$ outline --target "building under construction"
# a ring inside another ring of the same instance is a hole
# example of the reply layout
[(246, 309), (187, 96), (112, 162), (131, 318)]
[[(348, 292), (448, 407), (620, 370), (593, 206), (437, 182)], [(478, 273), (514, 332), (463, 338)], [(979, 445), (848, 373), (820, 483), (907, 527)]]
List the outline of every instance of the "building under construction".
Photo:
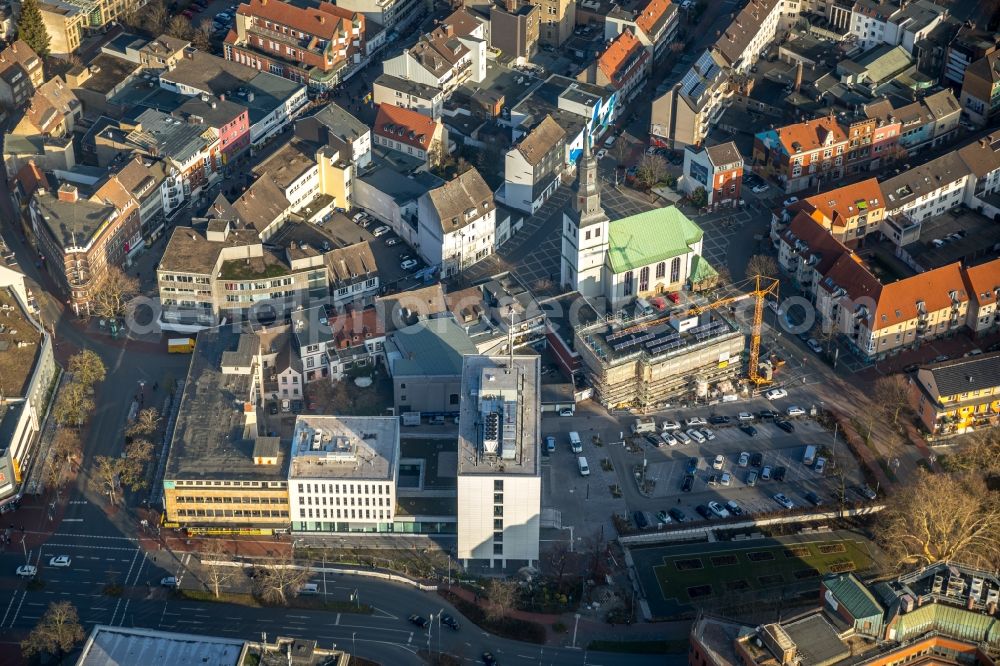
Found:
[(679, 316), (665, 312), (639, 322), (600, 322), (575, 331), (575, 347), (581, 356), (584, 371), (594, 389), (594, 398), (607, 408), (654, 408), (669, 402), (691, 397), (707, 399), (736, 393), (736, 376), (742, 370), (746, 336), (720, 309), (708, 309), (695, 316)]

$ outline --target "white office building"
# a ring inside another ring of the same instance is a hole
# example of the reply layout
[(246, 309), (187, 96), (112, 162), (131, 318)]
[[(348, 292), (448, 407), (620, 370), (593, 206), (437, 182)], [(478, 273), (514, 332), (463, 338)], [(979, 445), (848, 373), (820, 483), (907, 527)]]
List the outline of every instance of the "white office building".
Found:
[(292, 531), (300, 533), (367, 532), (391, 532), (394, 518), (399, 454), (399, 420), (391, 417), (319, 416), (298, 416), (293, 435), (289, 475), (289, 500)]
[(540, 503), (541, 482), (539, 453), (540, 409), (538, 390), (540, 383), (540, 362), (538, 356), (466, 356), (464, 360), (460, 404), (458, 456), (458, 557), (467, 566), (472, 561), (489, 562), (490, 566), (508, 567), (508, 563), (536, 564), (539, 552)]

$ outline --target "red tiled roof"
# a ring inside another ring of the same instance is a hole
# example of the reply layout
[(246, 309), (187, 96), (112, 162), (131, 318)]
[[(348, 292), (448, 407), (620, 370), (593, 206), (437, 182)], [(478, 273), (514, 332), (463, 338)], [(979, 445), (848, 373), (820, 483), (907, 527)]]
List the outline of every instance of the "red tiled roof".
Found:
[(904, 322), (918, 316), (917, 301), (923, 301), (925, 311), (929, 313), (951, 307), (952, 303), (950, 293), (954, 291), (959, 302), (965, 302), (969, 300), (962, 274), (960, 261), (952, 264), (906, 278), (883, 286), (872, 329), (876, 330)]
[(357, 18), (361, 23), (362, 30), (364, 26), (364, 17), (360, 14), (338, 7), (328, 2), (321, 2), (318, 8), (301, 8), (279, 0), (250, 0), (249, 4), (241, 4), (237, 11), (242, 15), (255, 17), (259, 19), (268, 20), (323, 39), (331, 40), (337, 37), (340, 26), (345, 23), (344, 29), (349, 30), (351, 21)]
[(379, 107), (373, 130), (376, 134), (425, 151), (429, 149), (438, 123), (426, 115), (414, 111), (389, 104), (382, 103)]
[(846, 226), (846, 220), (859, 214), (859, 202), (863, 202), (868, 210), (885, 207), (885, 203), (882, 199), (882, 193), (876, 178), (872, 178), (809, 197), (804, 200), (804, 210), (821, 214), (825, 221), (835, 227)]
[(616, 84), (623, 73), (622, 69), (630, 60), (634, 56), (641, 58), (648, 58), (648, 53), (630, 29), (626, 29), (617, 36), (608, 46), (598, 59), (597, 65), (607, 78)]
[(379, 319), (377, 309), (365, 309), (360, 311), (356, 310), (334, 317), (331, 321), (334, 331), (337, 347), (347, 347), (363, 345), (365, 340), (385, 335), (385, 329)]
[(809, 249), (803, 253), (807, 256), (818, 255), (820, 260), (813, 268), (821, 275), (825, 275), (826, 271), (844, 254), (851, 254), (850, 250), (834, 237), (819, 223), (803, 210), (794, 217), (785, 232), (786, 242), (790, 243), (789, 234), (806, 244)]
[(46, 180), (44, 173), (32, 160), (20, 168), (15, 176), (15, 180), (20, 183), (25, 199), (30, 198), (34, 193)]
[(652, 37), (655, 31), (657, 22), (664, 16), (671, 4), (670, 0), (651, 0), (642, 10), (640, 14), (636, 19), (636, 25), (648, 36)]
[(837, 122), (835, 117), (831, 116), (785, 126), (777, 130), (778, 137), (787, 153), (792, 157), (798, 152), (795, 146), (797, 145), (801, 152), (808, 152), (822, 147), (827, 136), (832, 133), (833, 137), (833, 144), (847, 140), (847, 135)]
[(980, 307), (997, 302), (997, 293), (1000, 289), (1000, 258), (993, 261), (964, 269), (964, 274), (967, 291)]

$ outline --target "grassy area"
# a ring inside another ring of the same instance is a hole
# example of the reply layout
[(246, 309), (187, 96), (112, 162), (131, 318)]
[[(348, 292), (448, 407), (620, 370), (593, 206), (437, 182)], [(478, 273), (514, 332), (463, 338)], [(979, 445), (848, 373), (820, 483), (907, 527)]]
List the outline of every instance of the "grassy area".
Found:
[(587, 649), (593, 651), (613, 652), (635, 654), (668, 654), (683, 653), (687, 651), (688, 645), (688, 640), (664, 640), (642, 641), (618, 641), (596, 640), (590, 642)]
[(653, 568), (664, 599), (675, 599), (682, 604), (700, 601), (723, 594), (805, 582), (827, 574), (867, 570), (875, 564), (861, 543), (851, 540), (830, 540), (786, 545), (747, 544), (743, 549), (707, 549), (703, 552), (688, 552), (663, 557), (663, 564)]

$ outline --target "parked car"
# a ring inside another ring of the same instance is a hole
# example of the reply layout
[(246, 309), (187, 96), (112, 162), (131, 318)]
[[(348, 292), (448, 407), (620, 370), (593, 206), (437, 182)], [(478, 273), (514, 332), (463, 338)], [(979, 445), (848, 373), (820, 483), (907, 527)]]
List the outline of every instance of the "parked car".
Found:
[(798, 406), (791, 406), (786, 409), (786, 413), (789, 417), (802, 416), (806, 413), (804, 409)]
[(662, 446), (663, 442), (658, 436), (651, 434), (644, 435), (644, 439), (653, 446), (658, 448)]
[(705, 436), (698, 430), (694, 428), (691, 428), (686, 431), (686, 433), (691, 439), (700, 444), (706, 442)]
[(714, 433), (711, 429), (706, 427), (698, 429), (698, 430), (706, 440), (711, 441), (715, 439), (716, 437)]
[(789, 421), (785, 420), (776, 420), (775, 425), (784, 431), (788, 433), (793, 433), (795, 429), (793, 424)]
[(671, 518), (665, 510), (659, 510), (656, 515), (657, 519), (660, 523), (665, 525), (673, 522)]
[(766, 192), (769, 188), (768, 184), (764, 183), (760, 183), (762, 184), (752, 186), (752, 191), (758, 194)]
[(773, 496), (774, 501), (775, 501), (783, 507), (787, 509), (791, 509), (795, 506), (793, 502), (787, 498), (784, 494), (778, 493)]
[(751, 471), (747, 473), (746, 481), (746, 485), (752, 487), (756, 485), (758, 478), (758, 473), (755, 471)]
[(823, 503), (821, 498), (813, 491), (808, 491), (804, 496), (807, 500), (815, 506), (819, 506)]
[(699, 417), (693, 417), (685, 419), (685, 426), (689, 428), (707, 425), (706, 419)]
[(681, 486), (681, 492), (691, 492), (693, 487), (694, 479), (694, 475), (690, 474), (687, 474), (684, 479)]
[(814, 471), (818, 474), (823, 474), (824, 472), (827, 461), (825, 457), (817, 457), (814, 467)]
[(743, 515), (744, 511), (742, 507), (734, 500), (730, 500), (726, 502), (726, 507), (732, 515), (737, 516)]
[(413, 259), (408, 259), (400, 263), (400, 268), (407, 271), (415, 269), (419, 265), (417, 261)]
[(761, 471), (760, 479), (765, 480), (770, 480), (772, 477), (772, 468), (769, 466), (764, 466)]
[(765, 409), (759, 411), (757, 415), (761, 420), (767, 420), (774, 419), (780, 416), (779, 412), (771, 409)]
[(176, 577), (172, 576), (168, 576), (160, 579), (160, 586), (170, 588), (172, 589), (178, 587), (178, 581)]
[(37, 568), (32, 565), (22, 565), (16, 568), (16, 575), (21, 578), (34, 578), (37, 573)]
[(731, 423), (731, 418), (727, 416), (719, 415), (711, 415), (708, 420), (710, 424), (717, 425), (725, 425)]
[(796, 196), (792, 196), (782, 202), (782, 207), (787, 207), (799, 201), (799, 198)]
[(752, 422), (754, 419), (754, 415), (750, 412), (744, 411), (740, 411), (737, 416), (737, 420), (741, 422)]
[(546, 436), (545, 442), (546, 444), (546, 451), (550, 453), (555, 452), (556, 445), (555, 438), (552, 436)]
[(694, 457), (688, 459), (688, 462), (686, 472), (687, 474), (692, 475), (698, 471), (699, 467), (699, 459)]
[(765, 393), (765, 397), (769, 400), (775, 400), (787, 397), (788, 394), (786, 390), (782, 389), (771, 389)]
[(421, 616), (416, 614), (409, 615), (408, 621), (416, 626), (420, 628), (426, 628), (429, 623), (427, 619)]
[(709, 510), (716, 516), (719, 518), (727, 518), (731, 516), (728, 510), (718, 502), (714, 501), (709, 501), (708, 506)]
[(649, 523), (645, 516), (644, 512), (640, 511), (633, 511), (633, 519), (636, 525), (639, 530), (645, 530), (650, 527)]
[(758, 452), (754, 452), (750, 458), (750, 466), (756, 468), (761, 467), (763, 459), (762, 453)]
[(757, 434), (757, 429), (751, 425), (745, 424), (740, 426), (740, 429), (749, 436), (754, 438)]
[(822, 353), (823, 349), (819, 342), (813, 338), (808, 338), (806, 341), (806, 345), (815, 353), (819, 354)]
[(674, 435), (681, 444), (690, 444), (692, 440), (685, 432), (679, 430), (674, 433)]
[(63, 568), (71, 566), (71, 558), (66, 555), (61, 555), (51, 558), (49, 561), (49, 566), (54, 567)]
[(730, 472), (723, 472), (720, 477), (719, 481), (722, 486), (727, 487), (731, 486), (731, 480), (732, 478)]
[(709, 476), (707, 482), (707, 486), (711, 487), (715, 487), (719, 485), (719, 475), (714, 474)]
[(706, 520), (710, 520), (713, 516), (711, 510), (705, 505), (698, 505), (695, 507), (695, 511)]
[(738, 466), (745, 469), (749, 464), (750, 454), (747, 452), (740, 452), (738, 460)]
[(388, 233), (392, 230), (386, 225), (382, 225), (372, 230), (372, 236), (379, 237)]
[(877, 496), (876, 492), (872, 489), (867, 484), (854, 487), (855, 492), (856, 492), (863, 497), (869, 500), (875, 500)]
[(661, 425), (661, 431), (672, 431), (679, 430), (681, 427), (680, 423), (676, 421), (667, 419), (663, 421)]
[(721, 454), (717, 454), (712, 463), (712, 468), (718, 470), (723, 469), (725, 462), (725, 457)]
[(669, 510), (668, 513), (672, 519), (678, 522), (686, 522), (687, 518), (685, 513), (681, 509), (674, 507)]
[(575, 408), (562, 408), (559, 412), (559, 417), (571, 417), (575, 415)]
[(785, 479), (787, 469), (783, 466), (779, 466), (773, 471), (772, 476), (773, 480), (780, 482), (783, 482)]
[(670, 432), (664, 432), (659, 435), (665, 444), (672, 447), (678, 444), (678, 440)]
[(457, 631), (460, 629), (460, 625), (458, 621), (452, 616), (448, 614), (444, 614), (440, 616), (440, 620), (441, 624), (447, 626), (453, 630)]

